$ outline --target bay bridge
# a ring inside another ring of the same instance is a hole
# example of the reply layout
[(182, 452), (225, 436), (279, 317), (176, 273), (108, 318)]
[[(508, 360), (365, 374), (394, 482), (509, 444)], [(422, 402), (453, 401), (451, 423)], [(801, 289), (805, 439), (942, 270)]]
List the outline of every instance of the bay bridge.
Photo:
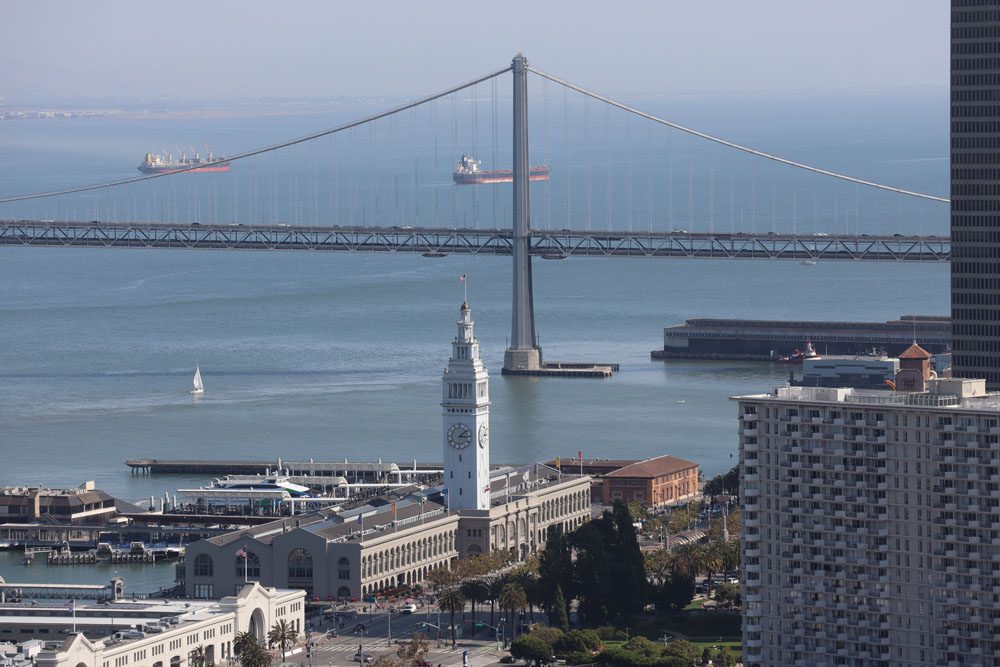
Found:
[[(447, 90), (318, 132), (208, 162), (245, 165), (243, 173), (188, 177), (207, 163), (160, 173), (0, 197), (0, 246), (332, 251), (348, 252), (499, 255), (512, 257), (512, 329), (503, 370), (528, 371), (544, 367), (534, 325), (531, 260), (584, 257), (746, 259), (829, 261), (947, 262), (952, 254), (948, 235), (912, 234), (914, 225), (940, 230), (948, 212), (948, 198), (837, 172), (744, 145), (662, 118), (534, 68), (519, 53), (508, 66)], [(501, 186), (469, 187), (442, 180), (438, 174), (460, 152), (488, 156), (493, 167), (510, 160), (512, 192), (501, 199)], [(541, 87), (541, 112), (530, 115), (542, 138), (533, 143), (547, 165), (561, 157), (562, 170), (529, 192), (529, 73)], [(498, 78), (510, 74), (512, 79), (512, 113), (506, 117), (498, 111)], [(562, 116), (558, 114), (550, 87), (562, 92)], [(625, 120), (618, 129), (611, 125), (612, 112)], [(562, 153), (553, 147), (553, 139), (562, 140)], [(509, 143), (500, 139), (509, 128)]]

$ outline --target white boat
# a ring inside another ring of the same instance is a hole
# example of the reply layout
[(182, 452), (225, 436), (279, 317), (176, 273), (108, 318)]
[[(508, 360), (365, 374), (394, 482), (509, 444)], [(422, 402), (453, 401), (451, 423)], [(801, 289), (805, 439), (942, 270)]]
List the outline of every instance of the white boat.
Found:
[(193, 390), (190, 392), (193, 394), (199, 395), (204, 393), (204, 387), (201, 376), (200, 371), (200, 367), (196, 366), (196, 371), (193, 378)]

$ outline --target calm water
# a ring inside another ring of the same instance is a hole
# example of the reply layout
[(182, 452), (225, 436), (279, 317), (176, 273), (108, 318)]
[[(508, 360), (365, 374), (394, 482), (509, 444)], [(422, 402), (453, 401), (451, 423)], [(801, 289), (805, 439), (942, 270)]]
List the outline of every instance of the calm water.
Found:
[[(492, 452), (495, 461), (525, 462), (556, 456), (639, 457), (668, 453), (698, 461), (708, 477), (734, 464), (736, 424), (730, 395), (767, 390), (786, 378), (784, 367), (730, 362), (652, 362), (648, 351), (662, 345), (662, 328), (694, 316), (886, 320), (911, 312), (943, 314), (948, 311), (948, 266), (821, 264), (728, 261), (575, 259), (535, 262), (535, 305), (539, 333), (546, 358), (620, 362), (622, 371), (608, 380), (502, 378), (499, 372), (510, 322), (510, 261), (502, 258), (455, 256), (435, 260), (402, 255), (2, 248), (0, 262), (0, 484), (71, 486), (90, 479), (113, 494), (134, 500), (208, 480), (128, 475), (126, 458), (275, 458), (434, 460), (440, 456), (439, 377), (447, 359), (462, 296), (458, 275), (466, 273), (477, 333), (492, 377)], [(947, 190), (937, 161), (942, 143), (925, 117), (897, 124), (887, 109), (874, 128), (847, 117), (802, 151), (853, 167), (900, 159), (926, 183)], [(107, 122), (91, 125), (0, 127), (0, 146), (23, 151), (26, 134), (67, 136), (64, 151), (53, 140), (36, 162), (30, 184), (9, 161), (0, 162), (0, 185), (7, 192), (26, 186), (46, 188), (71, 175), (53, 167), (54, 177), (45, 177), (45, 165), (81, 160), (79, 145), (97, 147), (108, 136), (108, 155), (135, 160), (122, 146), (149, 128)], [(0, 554), (0, 575), (4, 578), (100, 582), (111, 576), (105, 569), (37, 566), (22, 569), (19, 558)], [(125, 573), (130, 590), (149, 590), (172, 580), (172, 569), (158, 566)], [(847, 137), (858, 127), (875, 137), (884, 126), (886, 141), (859, 146), (857, 162), (847, 160)], [(188, 392), (195, 363), (201, 366), (207, 394), (195, 399)], [(197, 122), (188, 120), (184, 131), (197, 133)], [(917, 222), (895, 220), (905, 232)], [(281, 119), (267, 119), (274, 135)]]

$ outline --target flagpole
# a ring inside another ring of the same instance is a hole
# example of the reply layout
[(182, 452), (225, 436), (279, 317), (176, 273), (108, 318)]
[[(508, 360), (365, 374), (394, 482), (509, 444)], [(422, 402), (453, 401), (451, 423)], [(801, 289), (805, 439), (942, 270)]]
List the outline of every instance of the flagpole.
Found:
[(245, 546), (243, 550), (244, 566), (244, 583), (247, 584), (248, 582), (248, 552)]
[(76, 631), (76, 611), (75, 598), (71, 600), (71, 608), (73, 621), (72, 622), (72, 631), (75, 635)]

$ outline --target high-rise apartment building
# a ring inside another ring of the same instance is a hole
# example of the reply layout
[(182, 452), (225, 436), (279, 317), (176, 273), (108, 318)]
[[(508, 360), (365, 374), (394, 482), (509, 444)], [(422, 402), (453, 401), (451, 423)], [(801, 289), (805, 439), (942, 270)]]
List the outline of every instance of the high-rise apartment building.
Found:
[(1000, 0), (951, 0), (951, 249), (953, 372), (956, 377), (985, 378), (989, 390), (1000, 389)]
[(884, 665), (949, 666), (994, 665), (1000, 650), (1000, 396), (986, 394), (983, 380), (930, 380), (921, 392), (783, 386), (770, 394), (738, 397), (743, 538), (744, 663), (749, 666)]

